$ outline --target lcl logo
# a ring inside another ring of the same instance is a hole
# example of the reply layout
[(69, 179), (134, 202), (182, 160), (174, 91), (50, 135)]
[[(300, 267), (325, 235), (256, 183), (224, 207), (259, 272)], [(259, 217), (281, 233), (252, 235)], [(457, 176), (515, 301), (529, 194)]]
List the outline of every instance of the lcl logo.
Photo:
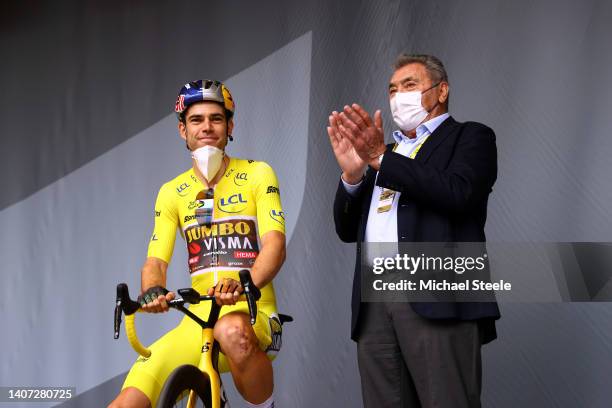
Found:
[(248, 181), (247, 177), (248, 177), (246, 172), (241, 172), (243, 173), (236, 173), (234, 177), (234, 183), (238, 186), (244, 186)]
[[(218, 203), (218, 207), (221, 211), (229, 213), (235, 213), (243, 211), (246, 207), (247, 202), (244, 198), (241, 192), (227, 197), (221, 198)], [(233, 206), (227, 209), (225, 208), (229, 206)]]
[(270, 217), (277, 222), (283, 225), (285, 224), (285, 215), (283, 211), (278, 211), (274, 209), (271, 209), (270, 212)]
[(176, 187), (176, 190), (179, 196), (185, 196), (190, 188), (191, 186), (187, 183), (185, 182)]
[(243, 197), (241, 193), (237, 194), (235, 194), (229, 197), (220, 199), (220, 206), (224, 207), (225, 206), (232, 204), (244, 203), (248, 203), (247, 202)]

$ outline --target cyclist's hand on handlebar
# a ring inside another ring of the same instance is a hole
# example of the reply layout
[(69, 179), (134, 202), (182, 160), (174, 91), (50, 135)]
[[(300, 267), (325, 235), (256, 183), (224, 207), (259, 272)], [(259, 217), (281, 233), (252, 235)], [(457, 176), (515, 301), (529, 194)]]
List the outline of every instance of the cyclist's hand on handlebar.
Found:
[(154, 313), (167, 312), (169, 309), (168, 302), (175, 298), (174, 292), (168, 292), (165, 288), (158, 286), (147, 289), (138, 299), (141, 304), (141, 310), (148, 313)]
[(208, 293), (209, 296), (215, 296), (218, 305), (231, 305), (235, 304), (243, 291), (243, 289), (239, 281), (229, 278), (223, 278), (219, 280), (216, 286), (209, 288)]

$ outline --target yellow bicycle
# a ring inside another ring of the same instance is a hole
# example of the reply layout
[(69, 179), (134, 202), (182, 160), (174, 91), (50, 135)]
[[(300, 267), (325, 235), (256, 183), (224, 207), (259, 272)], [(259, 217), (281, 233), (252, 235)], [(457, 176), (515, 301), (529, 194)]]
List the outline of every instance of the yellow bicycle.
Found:
[[(166, 380), (157, 403), (157, 408), (178, 407), (184, 406), (191, 408), (196, 408), (198, 401), (206, 408), (223, 408), (227, 401), (222, 390), (220, 376), (218, 370), (219, 346), (213, 335), (213, 329), (218, 319), (221, 308), (215, 301), (215, 296), (200, 295), (194, 288), (185, 288), (177, 291), (180, 297), (169, 302), (169, 307), (179, 310), (199, 324), (202, 328), (202, 352), (198, 366), (184, 365), (177, 367)], [(117, 286), (117, 297), (114, 317), (115, 339), (119, 337), (122, 313), (125, 314), (125, 327), (128, 340), (133, 349), (142, 356), (147, 358), (151, 355), (151, 351), (142, 345), (137, 336), (134, 319), (135, 315), (140, 309), (140, 304), (130, 298), (128, 288), (124, 282)], [(261, 295), (259, 289), (253, 284), (248, 270), (241, 270), (239, 274), (244, 293), (240, 300), (248, 303), (249, 312), (251, 325), (255, 324), (257, 315), (257, 301)], [(202, 301), (212, 301), (208, 322), (201, 319), (186, 308), (185, 304), (196, 304)], [(279, 315), (281, 324), (294, 320), (288, 315)]]

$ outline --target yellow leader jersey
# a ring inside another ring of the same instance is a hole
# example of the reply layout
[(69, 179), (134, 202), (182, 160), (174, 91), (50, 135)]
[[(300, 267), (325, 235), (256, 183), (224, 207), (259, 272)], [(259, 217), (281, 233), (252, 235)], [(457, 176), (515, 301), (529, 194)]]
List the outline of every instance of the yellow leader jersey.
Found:
[[(155, 207), (155, 225), (148, 249), (148, 256), (161, 259), (169, 263), (173, 252), (177, 228), (179, 227), (188, 252), (188, 265), (192, 280), (192, 286), (201, 293), (205, 293), (208, 289), (216, 284), (219, 278), (228, 276), (239, 281), (238, 271), (242, 269), (250, 269), (259, 253), (261, 246), (260, 238), (267, 232), (273, 230), (285, 232), (284, 214), (282, 210), (277, 178), (273, 170), (266, 162), (231, 158), (223, 177), (214, 188), (214, 197), (207, 201), (203, 199), (204, 193), (208, 189), (198, 180), (192, 168), (160, 187)], [(270, 283), (261, 289), (262, 296), (259, 302), (276, 309), (273, 285)], [(212, 222), (199, 223), (195, 213), (204, 206), (212, 207)]]

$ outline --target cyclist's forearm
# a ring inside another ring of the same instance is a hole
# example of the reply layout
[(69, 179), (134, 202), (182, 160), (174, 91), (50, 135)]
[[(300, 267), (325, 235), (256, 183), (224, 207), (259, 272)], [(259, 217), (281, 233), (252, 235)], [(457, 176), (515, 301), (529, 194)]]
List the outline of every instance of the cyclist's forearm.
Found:
[(166, 279), (167, 263), (158, 258), (150, 257), (146, 261), (142, 268), (141, 273), (141, 291), (144, 292), (150, 288), (156, 286), (160, 286), (165, 287), (166, 283)]
[(262, 247), (260, 253), (256, 259), (251, 271), (251, 276), (254, 283), (259, 289), (271, 282), (279, 271), (285, 259), (286, 254), (285, 245), (285, 235), (277, 231), (270, 231), (262, 236)]

